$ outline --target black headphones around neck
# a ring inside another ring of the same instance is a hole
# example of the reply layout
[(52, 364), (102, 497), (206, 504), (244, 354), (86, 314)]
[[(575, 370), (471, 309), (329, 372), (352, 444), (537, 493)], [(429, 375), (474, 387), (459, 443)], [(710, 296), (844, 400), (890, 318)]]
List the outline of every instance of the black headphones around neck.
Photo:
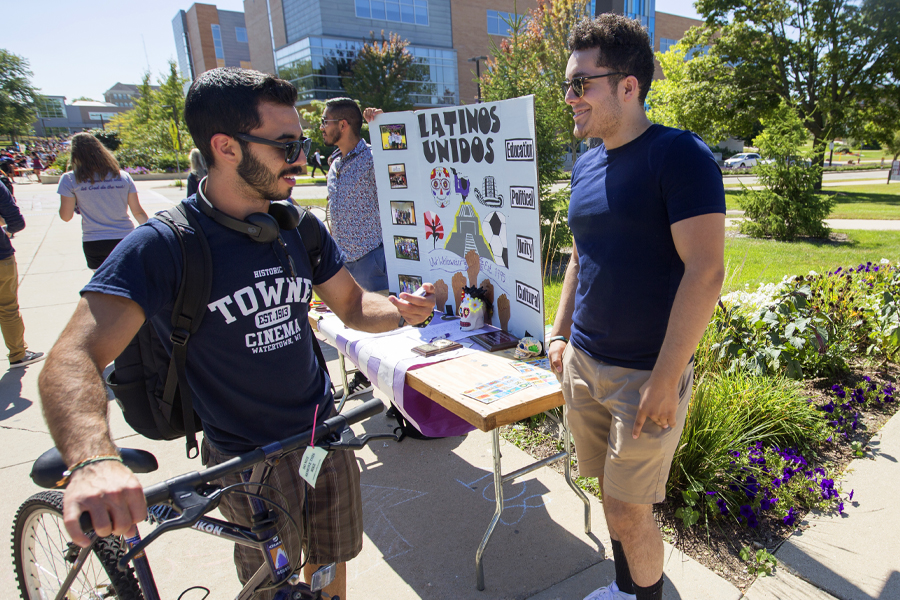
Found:
[(290, 230), (298, 227), (300, 220), (300, 212), (290, 201), (286, 200), (269, 202), (269, 213), (258, 212), (250, 214), (244, 221), (229, 216), (215, 208), (205, 195), (204, 190), (206, 177), (198, 184), (198, 205), (202, 212), (216, 222), (223, 226), (246, 235), (253, 240), (260, 243), (270, 243), (276, 241), (280, 236), (280, 229)]

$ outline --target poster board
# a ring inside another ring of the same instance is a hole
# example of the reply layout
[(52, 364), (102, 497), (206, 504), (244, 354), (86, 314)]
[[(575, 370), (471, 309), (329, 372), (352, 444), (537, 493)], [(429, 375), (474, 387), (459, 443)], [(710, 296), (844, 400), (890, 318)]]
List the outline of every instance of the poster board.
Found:
[(544, 341), (544, 293), (541, 272), (538, 179), (533, 95), (504, 101), (418, 111), (381, 114), (369, 124), (390, 292), (412, 292), (423, 282), (435, 283), (442, 313), (448, 304), (455, 314), (464, 286), (477, 285), (488, 288), (493, 301), (492, 324), (520, 338), (527, 334)]
[(900, 161), (893, 161), (890, 172), (889, 181), (900, 181)]

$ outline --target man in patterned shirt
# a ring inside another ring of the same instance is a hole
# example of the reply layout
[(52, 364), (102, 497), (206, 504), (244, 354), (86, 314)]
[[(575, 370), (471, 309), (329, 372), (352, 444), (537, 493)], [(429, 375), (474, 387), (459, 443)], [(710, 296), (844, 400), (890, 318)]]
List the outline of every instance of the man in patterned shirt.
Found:
[[(349, 98), (336, 98), (327, 101), (320, 126), (325, 144), (338, 147), (331, 157), (331, 163), (327, 178), (328, 200), (330, 207), (330, 233), (341, 249), (344, 265), (362, 288), (368, 291), (387, 293), (388, 284), (372, 153), (370, 147), (360, 136), (363, 114), (355, 101)], [(348, 400), (372, 389), (371, 383), (358, 371), (346, 391)], [(367, 109), (367, 120), (371, 120), (381, 110)]]

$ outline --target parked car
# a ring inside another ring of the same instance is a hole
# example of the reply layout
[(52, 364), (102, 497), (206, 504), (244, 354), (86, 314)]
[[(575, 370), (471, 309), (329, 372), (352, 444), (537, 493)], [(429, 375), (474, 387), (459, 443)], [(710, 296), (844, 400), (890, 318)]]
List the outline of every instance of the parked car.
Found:
[(725, 168), (748, 168), (754, 166), (761, 158), (758, 153), (739, 153), (724, 161)]

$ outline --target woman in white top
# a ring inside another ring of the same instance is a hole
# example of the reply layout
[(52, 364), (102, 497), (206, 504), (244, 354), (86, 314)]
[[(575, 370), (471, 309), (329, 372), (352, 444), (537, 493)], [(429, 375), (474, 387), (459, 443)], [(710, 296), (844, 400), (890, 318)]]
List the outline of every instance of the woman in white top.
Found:
[(58, 189), (61, 199), (59, 214), (64, 221), (70, 221), (76, 211), (82, 215), (83, 248), (89, 269), (96, 270), (119, 242), (133, 230), (134, 226), (127, 213), (128, 208), (139, 224), (145, 223), (149, 217), (141, 207), (135, 185), (130, 175), (120, 169), (117, 161), (110, 151), (89, 133), (78, 133), (71, 140), (71, 162), (73, 170), (64, 174), (60, 180)]

